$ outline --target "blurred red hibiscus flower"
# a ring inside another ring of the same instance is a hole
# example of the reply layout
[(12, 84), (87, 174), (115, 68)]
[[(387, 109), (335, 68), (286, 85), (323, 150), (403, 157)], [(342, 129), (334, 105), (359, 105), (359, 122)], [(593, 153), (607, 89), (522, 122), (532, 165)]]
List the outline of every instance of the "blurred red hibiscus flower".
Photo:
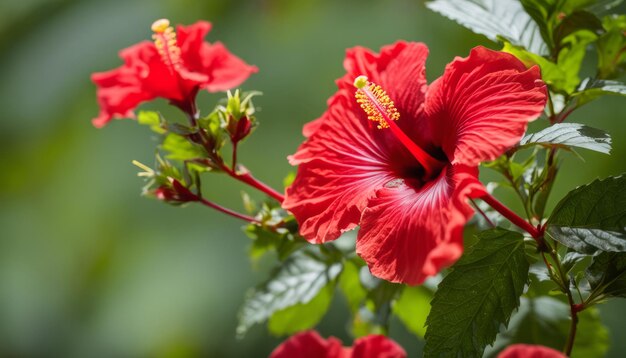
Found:
[(165, 98), (191, 116), (196, 115), (195, 96), (201, 88), (212, 92), (228, 90), (239, 85), (258, 70), (255, 66), (251, 66), (232, 54), (219, 42), (211, 44), (203, 40), (212, 27), (209, 22), (201, 21), (189, 26), (177, 26), (176, 33), (165, 18), (157, 21), (152, 25), (154, 42), (144, 41), (120, 51), (120, 56), (124, 61), (123, 65), (110, 71), (92, 74), (92, 80), (97, 86), (97, 96), (101, 113), (92, 121), (95, 127), (102, 127), (114, 118), (134, 117), (133, 111), (140, 103), (157, 98)]
[(341, 341), (333, 337), (326, 340), (319, 336), (318, 332), (312, 331), (308, 331), (294, 335), (280, 345), (271, 353), (270, 358), (291, 358), (295, 357), (304, 358), (406, 358), (406, 352), (396, 342), (382, 335), (371, 335), (355, 340), (353, 347), (343, 347)]
[(538, 345), (516, 344), (508, 347), (499, 354), (497, 358), (567, 358), (564, 354), (551, 348), (543, 346)]
[(329, 99), (327, 111), (318, 119), (306, 125), (303, 132), (307, 139), (290, 159), (291, 164), (299, 166), (295, 181), (288, 189), (283, 207), (294, 214), (300, 225), (300, 233), (311, 243), (322, 243), (336, 239), (344, 232), (360, 225), (356, 246), (357, 252), (366, 262), (374, 275), (389, 281), (418, 284), (456, 261), (462, 253), (462, 228), (473, 212), (467, 201), (467, 197), (477, 197), (487, 194), (477, 178), (479, 162), (495, 159), (520, 140), (529, 122), (541, 115), (546, 99), (546, 90), (537, 67), (528, 69), (512, 55), (479, 47), (474, 48), (467, 58), (457, 58), (446, 67), (444, 74), (430, 85), (426, 83), (425, 66), (428, 50), (423, 43), (398, 42), (382, 48), (380, 54), (361, 47), (348, 50), (344, 65), (347, 73), (337, 81), (338, 91)]

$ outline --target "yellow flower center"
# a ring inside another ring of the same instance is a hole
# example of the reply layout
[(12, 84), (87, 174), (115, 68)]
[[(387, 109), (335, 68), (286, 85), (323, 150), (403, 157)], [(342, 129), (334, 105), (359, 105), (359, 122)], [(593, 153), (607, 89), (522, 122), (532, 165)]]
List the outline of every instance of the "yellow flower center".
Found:
[(172, 71), (180, 69), (181, 61), (181, 51), (177, 44), (176, 34), (168, 19), (159, 19), (152, 24), (151, 29), (154, 33), (152, 36), (156, 47), (163, 61)]

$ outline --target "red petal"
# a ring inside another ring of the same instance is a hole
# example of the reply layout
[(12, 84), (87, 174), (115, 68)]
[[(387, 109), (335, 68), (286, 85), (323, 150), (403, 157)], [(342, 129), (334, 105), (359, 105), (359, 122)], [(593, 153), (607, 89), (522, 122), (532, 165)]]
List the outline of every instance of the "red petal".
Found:
[[(421, 43), (399, 41), (393, 44), (382, 47), (380, 53), (376, 53), (364, 47), (355, 47), (347, 50), (344, 65), (347, 73), (336, 81), (339, 88), (347, 91), (352, 94), (356, 91), (353, 84), (355, 78), (361, 75), (367, 76), (369, 80), (383, 87), (391, 98), (402, 115), (398, 124), (409, 134), (415, 132), (420, 132), (415, 123), (411, 119), (417, 118), (422, 108), (426, 89), (425, 64), (429, 49)], [(303, 136), (308, 137), (317, 130), (323, 121), (323, 116), (306, 124), (303, 130)]]
[(406, 358), (407, 355), (403, 348), (394, 341), (382, 335), (371, 335), (356, 340), (353, 347), (352, 358)]
[(181, 54), (185, 54), (185, 64), (190, 67), (194, 67), (194, 65), (203, 63), (200, 54), (200, 50), (204, 41), (205, 36), (209, 33), (212, 27), (211, 22), (199, 21), (189, 26), (178, 25), (176, 29), (177, 37), (177, 43), (181, 50)]
[(421, 284), (427, 277), (437, 274), (441, 269), (454, 263), (460, 256), (463, 249), (462, 234), (463, 226), (474, 213), (466, 201), (468, 196), (476, 196), (483, 193), (483, 187), (477, 180), (478, 169), (462, 166), (447, 166), (438, 177), (418, 189), (404, 182), (398, 182), (393, 185), (388, 185), (377, 192), (375, 197), (369, 201), (362, 217), (357, 243), (357, 252), (367, 263), (373, 275), (389, 281), (406, 283), (412, 285)]
[(498, 355), (498, 358), (567, 358), (564, 354), (551, 348), (546, 347), (537, 345), (515, 344), (507, 348)]
[(247, 64), (238, 57), (230, 53), (223, 44), (218, 42), (211, 45), (204, 43), (201, 49), (202, 59), (202, 68), (193, 70), (209, 75), (209, 81), (202, 87), (211, 92), (224, 91), (238, 86), (242, 83), (252, 74), (258, 72), (258, 68)]
[(239, 85), (248, 78), (250, 74), (257, 72), (257, 67), (250, 66), (237, 57), (231, 54), (222, 44), (218, 43), (212, 45), (204, 41), (204, 37), (208, 34), (212, 27), (210, 23), (205, 21), (199, 21), (191, 26), (178, 26), (177, 29), (178, 42), (185, 66), (190, 73), (203, 74), (202, 87), (212, 91), (218, 91), (231, 89)]
[(392, 162), (389, 156), (390, 150), (380, 139), (375, 139), (373, 135), (383, 133), (369, 127), (367, 120), (356, 115), (357, 110), (355, 102), (346, 94), (335, 96), (325, 116), (327, 120), (322, 125), (298, 150), (289, 160), (293, 165), (300, 164), (296, 178), (292, 186), (288, 188), (283, 207), (294, 214), (300, 225), (300, 233), (311, 242), (320, 243), (336, 239), (343, 232), (355, 228), (367, 201), (375, 190), (394, 178), (388, 163)]
[(154, 94), (147, 92), (143, 90), (140, 75), (148, 70), (147, 66), (141, 58), (141, 54), (149, 53), (155, 47), (152, 43), (145, 41), (119, 52), (125, 63), (120, 67), (106, 72), (96, 73), (92, 74), (92, 80), (97, 86), (97, 97), (100, 108), (100, 115), (92, 121), (95, 127), (101, 127), (114, 118), (133, 117), (132, 110), (138, 106), (141, 102), (155, 98)]
[(432, 127), (432, 135), (453, 164), (476, 165), (482, 161), (495, 159), (520, 140), (526, 129), (528, 122), (534, 120), (541, 114), (546, 102), (546, 90), (537, 67), (526, 70), (524, 64), (510, 54), (494, 51), (481, 47), (475, 47), (467, 58), (458, 58), (448, 65), (442, 77), (433, 82), (427, 92), (425, 109)]
[(344, 76), (337, 81), (338, 87), (354, 91), (353, 82), (358, 75), (365, 75), (373, 82), (381, 86), (394, 102), (401, 115), (400, 124), (403, 118), (417, 118), (423, 104), (427, 84), (425, 74), (425, 64), (428, 54), (428, 48), (422, 43), (400, 41), (383, 47), (378, 55), (367, 48), (357, 47), (348, 50), (344, 62), (344, 66), (347, 72)]
[[(283, 207), (292, 212), (300, 224), (300, 233), (311, 242), (320, 243), (335, 239), (343, 232), (357, 226), (363, 209), (374, 192), (388, 182), (405, 174), (402, 170), (418, 166), (416, 161), (391, 132), (377, 129), (358, 106), (354, 97), (355, 89), (352, 83), (357, 75), (366, 75), (373, 81), (384, 86), (393, 96), (399, 110), (417, 111), (422, 102), (425, 83), (424, 66), (427, 50), (423, 44), (399, 42), (393, 45), (382, 47), (380, 55), (360, 47), (349, 50), (344, 65), (348, 73), (337, 82), (340, 89), (329, 101), (328, 111), (320, 118), (305, 126), (304, 133), (309, 138), (290, 159), (291, 165), (300, 165), (294, 184), (288, 190)], [(418, 131), (419, 127), (410, 113), (401, 121), (401, 127), (410, 134)]]
[(331, 337), (326, 341), (315, 331), (302, 332), (291, 337), (280, 345), (271, 353), (270, 358), (347, 358), (341, 343), (338, 339)]

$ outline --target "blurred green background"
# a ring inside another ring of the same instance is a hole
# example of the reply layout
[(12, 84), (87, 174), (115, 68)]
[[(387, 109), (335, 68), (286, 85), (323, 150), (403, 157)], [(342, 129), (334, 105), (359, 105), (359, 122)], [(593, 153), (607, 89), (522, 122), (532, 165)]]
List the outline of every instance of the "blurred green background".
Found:
[[(475, 45), (497, 46), (429, 10), (418, 0), (348, 1), (316, 0), (214, 1), (174, 0), (165, 1), (5, 0), (0, 5), (0, 156), (3, 170), (0, 184), (0, 356), (129, 357), (147, 356), (166, 357), (264, 357), (283, 339), (270, 337), (263, 326), (255, 327), (243, 341), (235, 338), (236, 315), (247, 288), (264, 279), (268, 265), (251, 266), (246, 254), (249, 241), (240, 230), (240, 222), (203, 207), (176, 208), (139, 197), (141, 182), (130, 160), (152, 163), (156, 142), (147, 129), (130, 120), (116, 121), (99, 131), (89, 123), (98, 110), (89, 74), (119, 66), (118, 50), (150, 37), (150, 23), (164, 16), (176, 23), (188, 24), (202, 18), (213, 22), (214, 28), (208, 39), (223, 41), (233, 52), (261, 69), (242, 88), (261, 90), (265, 95), (257, 99), (261, 127), (241, 148), (240, 159), (260, 178), (277, 188), (291, 169), (285, 159), (301, 142), (301, 126), (324, 112), (326, 99), (334, 92), (334, 79), (341, 76), (345, 48), (360, 45), (376, 48), (399, 39), (424, 41), (432, 51), (427, 64), (429, 81), (437, 77), (454, 55), (466, 56)], [(626, 171), (626, 157), (624, 102), (617, 98), (604, 98), (575, 113), (570, 119), (607, 130), (615, 138), (612, 157), (584, 150), (585, 163), (568, 154), (551, 203), (579, 184)], [(602, 315), (611, 332), (611, 357), (620, 357), (626, 350), (626, 301), (614, 301), (602, 307)], [(220, 176), (206, 180), (205, 194), (218, 202), (241, 210), (240, 185)], [(350, 343), (345, 331), (347, 322), (346, 305), (338, 298), (319, 328), (324, 336), (335, 335)], [(423, 343), (411, 337), (398, 322), (392, 324), (392, 334), (412, 355), (417, 355)], [(200, 108), (209, 112), (218, 96), (204, 93), (199, 97)], [(164, 101), (142, 106), (178, 116)]]

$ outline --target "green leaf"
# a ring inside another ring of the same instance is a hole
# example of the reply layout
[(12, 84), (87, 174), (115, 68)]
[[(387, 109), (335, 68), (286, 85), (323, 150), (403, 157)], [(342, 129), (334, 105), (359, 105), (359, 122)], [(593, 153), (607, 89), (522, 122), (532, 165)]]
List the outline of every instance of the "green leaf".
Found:
[(257, 260), (271, 250), (275, 250), (280, 261), (283, 261), (288, 258), (291, 254), (305, 245), (305, 242), (302, 238), (292, 235), (285, 230), (276, 230), (265, 226), (261, 226), (254, 224), (250, 224), (243, 229), (247, 236), (253, 240), (249, 252), (250, 256), (253, 260)]
[(426, 319), (430, 311), (430, 302), (433, 296), (432, 291), (422, 286), (410, 287), (412, 286), (406, 286), (393, 306), (393, 313), (403, 322), (407, 329), (418, 337), (423, 338), (426, 332), (426, 326), (425, 328)]
[[(624, 0), (596, 0), (591, 2), (593, 3), (586, 7), (586, 11), (587, 10), (599, 16), (604, 14), (608, 12), (615, 7), (620, 5)], [(577, 0), (580, 1), (582, 0)]]
[[(543, 296), (532, 299), (523, 297), (519, 309), (512, 317), (508, 329), (498, 335), (498, 338), (492, 347), (488, 348), (485, 357), (496, 357), (499, 352), (509, 345), (521, 343), (547, 346), (560, 351), (565, 346), (571, 322), (568, 305), (554, 298)], [(608, 331), (601, 321), (597, 309), (591, 306), (578, 314), (579, 322), (577, 327), (578, 333), (575, 340), (571, 358), (604, 357), (609, 347), (609, 338)]]
[(166, 136), (161, 148), (169, 153), (166, 157), (172, 160), (178, 160), (183, 161), (206, 157), (206, 151), (199, 145), (191, 142), (186, 138), (177, 134), (171, 133)]
[(598, 35), (602, 34), (604, 30), (602, 23), (595, 14), (585, 11), (577, 10), (564, 18), (556, 27), (553, 34), (553, 40), (557, 47), (560, 45), (566, 37), (578, 31), (586, 30)]
[(606, 16), (603, 20), (603, 26), (606, 33), (598, 39), (596, 45), (598, 56), (598, 77), (602, 79), (609, 78), (615, 78), (626, 69), (626, 36), (623, 31), (626, 31), (626, 15), (615, 16)]
[(486, 346), (494, 341), (500, 325), (507, 325), (512, 312), (519, 304), (519, 298), (528, 279), (529, 264), (525, 256), (523, 235), (499, 228), (479, 233), (478, 242), (467, 250), (440, 284), (432, 302), (431, 311), (427, 319), (426, 344), (424, 351), (426, 357), (481, 357)]
[(579, 107), (595, 99), (604, 95), (617, 95), (626, 96), (626, 84), (621, 82), (608, 80), (594, 80), (590, 78), (587, 78), (582, 81), (577, 92), (572, 94), (577, 100), (576, 106)]
[(550, 52), (552, 52), (554, 45), (552, 38), (553, 23), (555, 18), (554, 15), (556, 11), (557, 2), (554, 0), (520, 0), (521, 3), (524, 9), (537, 25), (540, 33)]
[(237, 335), (241, 337), (255, 324), (266, 321), (276, 313), (296, 305), (309, 303), (316, 298), (327, 285), (335, 280), (342, 270), (342, 265), (338, 262), (326, 262), (311, 252), (304, 252), (300, 251), (292, 256), (273, 272), (272, 277), (263, 284), (249, 292), (239, 315), (239, 323), (237, 329)]
[[(538, 65), (541, 69), (542, 79), (553, 91), (560, 92), (570, 93), (574, 91), (578, 85), (580, 81), (577, 74), (579, 70), (571, 65), (575, 59), (571, 60), (564, 58), (564, 61), (570, 63), (569, 66), (563, 67), (556, 63), (552, 62), (541, 56), (528, 51), (522, 47), (514, 45), (505, 41), (502, 51), (510, 53), (514, 55), (528, 67)], [(579, 47), (576, 48), (577, 53), (580, 52)], [(570, 72), (575, 70), (575, 74)]]
[(268, 323), (268, 328), (271, 333), (278, 336), (291, 334), (309, 329), (315, 326), (324, 316), (332, 300), (335, 287), (334, 283), (331, 282), (324, 287), (312, 300), (307, 303), (302, 303), (294, 305), (282, 310), (278, 311), (271, 316)]
[(606, 296), (626, 297), (626, 253), (613, 253), (603, 252), (598, 255), (593, 257), (592, 263), (586, 271), (586, 277), (592, 289)]
[(163, 134), (167, 131), (162, 127), (162, 118), (158, 112), (150, 111), (139, 111), (137, 116), (137, 120), (139, 124), (149, 126), (151, 130), (159, 134)]
[(498, 41), (500, 36), (515, 45), (523, 47), (534, 53), (541, 54), (547, 54), (547, 47), (542, 39), (537, 25), (517, 0), (500, 0), (496, 1), (482, 0), (437, 0), (426, 3), (428, 8), (449, 18), (476, 33), (481, 34), (493, 41)]
[(527, 135), (521, 140), (520, 145), (522, 147), (537, 145), (548, 147), (556, 147), (563, 148), (574, 147), (583, 148), (607, 154), (609, 154), (611, 149), (611, 137), (604, 131), (581, 124), (573, 123), (559, 123), (553, 125), (538, 132)]
[(555, 240), (578, 252), (586, 254), (593, 254), (597, 251), (626, 252), (626, 189), (626, 177), (622, 175), (615, 177), (610, 177), (603, 180), (596, 180), (589, 184), (580, 187), (568, 193), (566, 197), (559, 202), (548, 220), (546, 232)]
[(352, 313), (355, 314), (359, 309), (367, 297), (367, 291), (361, 284), (359, 276), (360, 269), (362, 266), (353, 260), (349, 260), (345, 262), (343, 270), (339, 280), (339, 287), (345, 298)]

